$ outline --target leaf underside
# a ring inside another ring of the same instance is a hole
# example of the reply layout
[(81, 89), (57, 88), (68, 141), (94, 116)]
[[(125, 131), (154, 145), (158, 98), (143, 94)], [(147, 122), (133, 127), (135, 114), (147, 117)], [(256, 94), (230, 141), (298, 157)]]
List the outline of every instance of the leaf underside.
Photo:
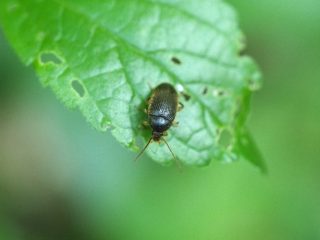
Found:
[[(166, 139), (179, 160), (187, 165), (205, 165), (214, 159), (230, 162), (243, 157), (262, 168), (262, 161), (251, 138), (247, 135), (244, 125), (248, 110), (251, 93), (259, 88), (261, 83), (260, 74), (254, 62), (249, 57), (238, 55), (243, 47), (243, 37), (238, 28), (236, 16), (234, 10), (221, 0), (121, 0), (70, 1), (54, 0), (49, 1), (31, 0), (27, 1), (9, 0), (2, 0), (0, 14), (2, 26), (7, 37), (23, 61), (34, 66), (44, 86), (49, 86), (54, 92), (67, 106), (78, 108), (96, 130), (104, 131), (110, 128), (115, 138), (130, 149), (137, 150), (137, 140), (142, 138), (141, 147), (150, 137), (152, 130), (141, 126), (146, 117), (143, 111), (152, 88), (163, 82), (169, 82), (191, 98), (180, 96), (179, 101), (183, 103), (184, 109), (177, 114), (178, 127), (170, 127)], [(172, 163), (172, 156), (164, 143), (159, 144), (152, 143), (146, 153), (154, 160), (162, 164)]]

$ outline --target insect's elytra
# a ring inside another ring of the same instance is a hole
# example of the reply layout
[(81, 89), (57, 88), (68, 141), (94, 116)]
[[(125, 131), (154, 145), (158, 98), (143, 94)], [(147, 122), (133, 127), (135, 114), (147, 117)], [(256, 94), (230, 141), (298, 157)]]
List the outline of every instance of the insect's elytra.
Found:
[(173, 125), (176, 115), (176, 114), (180, 107), (178, 99), (178, 94), (174, 87), (169, 83), (162, 83), (153, 89), (151, 94), (147, 102), (146, 112), (148, 116), (148, 121), (145, 123), (150, 126), (152, 130), (152, 134), (148, 142), (136, 158), (137, 159), (140, 157), (151, 142), (152, 141), (159, 142), (163, 140), (168, 147), (175, 160), (177, 160), (175, 156), (170, 147), (163, 136), (167, 136), (166, 131)]

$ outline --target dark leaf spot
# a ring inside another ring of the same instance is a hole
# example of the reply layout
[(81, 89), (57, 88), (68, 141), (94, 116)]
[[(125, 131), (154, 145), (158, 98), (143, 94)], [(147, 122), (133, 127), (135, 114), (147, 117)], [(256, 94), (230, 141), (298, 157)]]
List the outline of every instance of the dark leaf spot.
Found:
[(181, 64), (181, 60), (176, 57), (172, 57), (171, 60), (173, 63), (180, 65)]
[(218, 96), (222, 96), (226, 93), (225, 92), (221, 90), (219, 91), (218, 92)]
[(203, 95), (207, 94), (208, 90), (208, 89), (209, 88), (205, 87), (202, 92)]
[(219, 89), (218, 90), (214, 90), (213, 93), (213, 95), (217, 97), (221, 97), (225, 95), (227, 93), (223, 90)]

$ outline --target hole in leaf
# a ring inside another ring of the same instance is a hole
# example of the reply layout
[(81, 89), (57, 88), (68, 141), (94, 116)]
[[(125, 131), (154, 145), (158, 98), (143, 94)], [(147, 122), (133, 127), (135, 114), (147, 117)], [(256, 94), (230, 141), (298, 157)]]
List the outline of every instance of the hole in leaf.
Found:
[(80, 97), (83, 97), (85, 92), (84, 88), (81, 83), (77, 80), (73, 80), (72, 83), (72, 88), (78, 93)]
[(172, 62), (178, 65), (180, 65), (182, 63), (181, 60), (174, 56), (171, 58), (171, 60)]
[(180, 84), (176, 84), (176, 86), (175, 86), (177, 91), (180, 93), (184, 91), (184, 87)]
[(229, 129), (223, 129), (220, 134), (218, 143), (223, 147), (226, 148), (231, 145), (233, 136)]
[(53, 52), (42, 52), (40, 56), (40, 60), (42, 64), (50, 63), (50, 62), (54, 64), (61, 64), (62, 62), (58, 55)]

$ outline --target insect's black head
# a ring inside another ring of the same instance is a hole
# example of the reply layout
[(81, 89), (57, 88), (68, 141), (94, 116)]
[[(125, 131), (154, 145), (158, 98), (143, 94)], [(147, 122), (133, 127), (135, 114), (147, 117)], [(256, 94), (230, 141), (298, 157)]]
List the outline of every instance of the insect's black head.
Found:
[(163, 135), (163, 134), (164, 133), (160, 132), (153, 131), (152, 134), (152, 139), (157, 142), (160, 141), (160, 140)]

